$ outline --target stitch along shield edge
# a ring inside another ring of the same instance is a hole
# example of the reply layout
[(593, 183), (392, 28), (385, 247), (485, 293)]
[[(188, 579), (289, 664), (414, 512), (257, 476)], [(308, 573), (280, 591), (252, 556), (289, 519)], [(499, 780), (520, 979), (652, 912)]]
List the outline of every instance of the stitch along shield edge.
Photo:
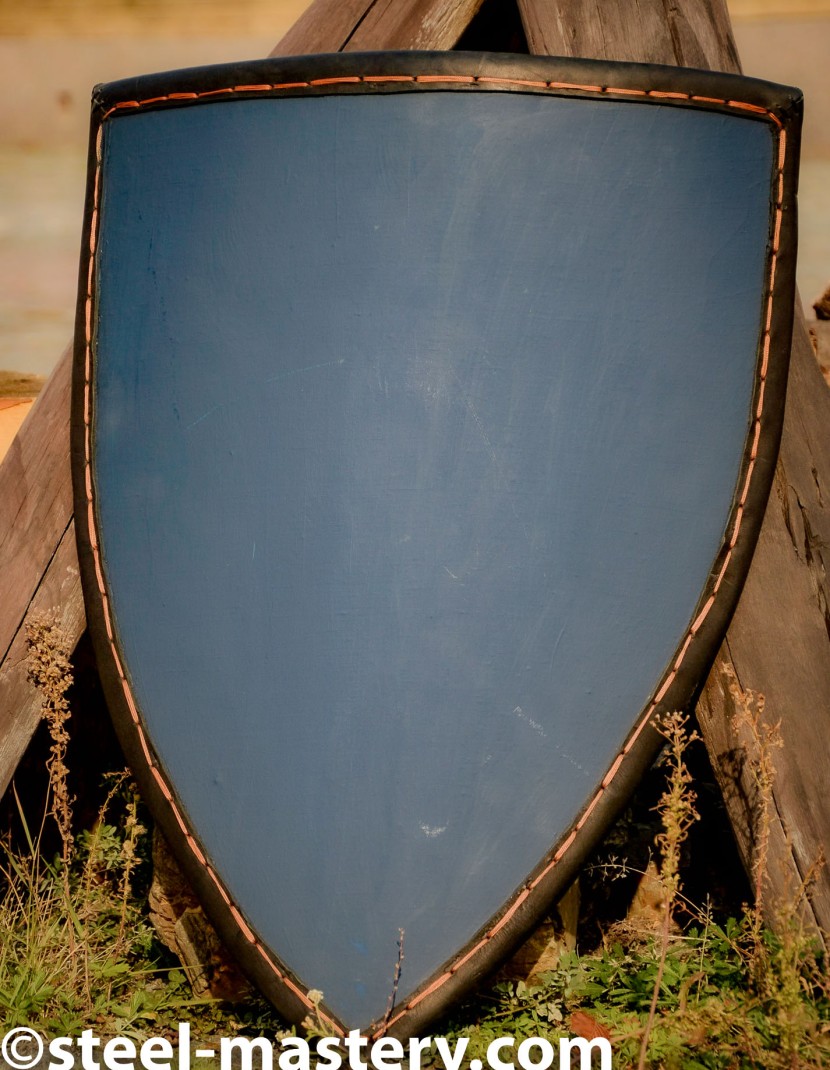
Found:
[(299, 1022), (317, 1006), (307, 993), (319, 985), (315, 976), (295, 975), (290, 957), (263, 940), (206, 850), (157, 749), (132, 683), (135, 667), (126, 659), (112, 602), (100, 516), (95, 451), (103, 421), (98, 413), (98, 258), (102, 209), (106, 212), (104, 131), (141, 114), (247, 100), (443, 94), (519, 94), (536, 97), (624, 103), (628, 107), (660, 107), (736, 116), (768, 128), (774, 147), (768, 194), (770, 216), (749, 418), (732, 503), (722, 522), (724, 534), (686, 629), (621, 745), (574, 818), (528, 874), (515, 873), (514, 891), (459, 949), (447, 948), (447, 960), (411, 990), (404, 983), (398, 1003), (367, 1021), (348, 1021), (323, 1005), (316, 1010), (335, 1033), (359, 1025), (375, 1035), (414, 1035), (516, 947), (575, 876), (585, 857), (624, 804), (660, 744), (652, 719), (662, 711), (689, 706), (697, 694), (736, 604), (758, 534), (772, 478), (782, 424), (794, 292), (795, 212), (800, 106), (798, 91), (731, 76), (636, 65), (522, 57), (410, 53), (337, 56), (263, 61), (235, 67), (176, 72), (117, 83), (96, 92), (93, 112), (85, 240), (80, 275), (73, 398), (73, 468), (79, 548), (88, 618), (108, 702), (123, 745), (151, 807), (209, 913), (243, 968), (286, 1017)]

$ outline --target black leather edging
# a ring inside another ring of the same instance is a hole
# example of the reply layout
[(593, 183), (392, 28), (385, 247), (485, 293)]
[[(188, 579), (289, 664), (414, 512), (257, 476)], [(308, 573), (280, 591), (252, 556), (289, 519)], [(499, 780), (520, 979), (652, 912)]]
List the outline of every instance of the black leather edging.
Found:
[[(270, 951), (268, 956), (286, 977), (280, 981), (234, 915), (234, 910), (193, 851), (175, 811), (188, 823), (179, 799), (166, 796), (153, 772), (131, 715), (113, 651), (118, 647), (117, 634), (110, 643), (98, 580), (96, 518), (89, 515), (85, 406), (92, 403), (90, 434), (94, 440), (94, 392), (86, 386), (87, 288), (90, 267), (98, 135), (103, 122), (147, 109), (197, 106), (202, 103), (274, 95), (273, 84), (351, 78), (358, 81), (281, 89), (280, 95), (453, 91), (540, 92), (737, 112), (733, 102), (751, 106), (739, 114), (785, 129), (788, 143), (770, 339), (764, 418), (739, 534), (718, 594), (654, 713), (691, 706), (699, 693), (736, 606), (760, 530), (774, 472), (783, 421), (794, 298), (797, 165), (802, 100), (798, 90), (732, 75), (660, 66), (497, 54), (400, 52), (271, 59), (144, 76), (95, 87), (89, 155), (89, 178), (77, 302), (71, 448), (79, 558), (89, 625), (108, 704), (126, 756), (152, 810), (217, 929), (245, 971), (284, 1016), (299, 1023), (310, 1011), (303, 986)], [(417, 990), (401, 998), (387, 1031), (376, 1023), (374, 1032), (403, 1037), (420, 1035), (427, 1024), (507, 957), (519, 945), (569, 885), (586, 858), (628, 799), (663, 742), (651, 723), (643, 729), (559, 863), (550, 868), (558, 843), (504, 906), (452, 960)], [(361, 79), (393, 74), (570, 83), (565, 89), (473, 82), (366, 82)], [(728, 550), (725, 545), (715, 562), (695, 615), (706, 606)], [(749, 463), (751, 428), (726, 537), (733, 529), (740, 492)], [(170, 94), (201, 94), (231, 88), (231, 94), (170, 99)], [(463, 957), (493, 929), (498, 929), (466, 963)], [(535, 886), (518, 908), (510, 906), (533, 882)], [(771, 177), (771, 203), (777, 200), (776, 176)], [(157, 755), (151, 752), (153, 763), (167, 779)]]
[[(368, 78), (379, 75), (423, 73), (563, 82), (633, 90), (647, 87), (649, 91), (687, 93), (714, 99), (745, 101), (781, 116), (802, 101), (799, 90), (758, 79), (724, 73), (666, 66), (582, 59), (475, 52), (403, 52), (337, 53), (314, 56), (282, 57), (172, 71), (120, 80), (96, 87), (93, 93), (93, 115), (101, 116), (119, 102), (167, 96), (172, 93), (206, 92), (229, 86), (301, 82), (329, 78)], [(435, 91), (435, 85), (404, 85), (392, 83), (367, 85), (357, 82), (350, 86), (312, 86), (296, 90), (304, 95), (359, 92)], [(158, 102), (152, 107), (185, 106), (199, 102), (180, 100)], [(489, 87), (458, 84), (439, 88), (466, 91)], [(516, 86), (513, 91), (529, 91), (527, 87)], [(268, 96), (267, 92), (245, 94)]]

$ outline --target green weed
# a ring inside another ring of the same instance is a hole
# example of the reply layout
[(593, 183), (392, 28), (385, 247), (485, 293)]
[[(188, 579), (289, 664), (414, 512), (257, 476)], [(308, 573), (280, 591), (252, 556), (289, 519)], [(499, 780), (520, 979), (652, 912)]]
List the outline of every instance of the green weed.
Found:
[[(45, 808), (37, 828), (32, 827), (18, 800), (18, 815), (25, 843), (23, 851), (14, 847), (10, 840), (0, 846), (0, 1021), (7, 1028), (25, 1025), (59, 1035), (73, 1035), (93, 1026), (103, 1033), (131, 1035), (149, 1027), (154, 1032), (193, 1005), (182, 971), (168, 968), (158, 953), (143, 904), (132, 895), (132, 878), (143, 861), (141, 844), (146, 832), (140, 816), (138, 796), (126, 772), (110, 778), (110, 789), (93, 828), (74, 837), (72, 799), (67, 786), (66, 752), (70, 711), (66, 695), (73, 681), (65, 641), (53, 619), (46, 617), (34, 621), (28, 634), (30, 677), (43, 697), (43, 717), (50, 732), (49, 785)], [(52, 820), (62, 842), (59, 855), (45, 859), (41, 846), (45, 825)]]
[[(531, 987), (523, 981), (502, 983), (459, 1011), (450, 1022), (449, 1035), (472, 1037), (467, 1057), (484, 1059), (489, 1042), (501, 1035), (525, 1037), (606, 1036), (612, 1041), (615, 1067), (644, 1070), (809, 1070), (830, 1066), (830, 975), (820, 942), (804, 930), (797, 906), (806, 889), (797, 888), (791, 903), (779, 905), (775, 935), (763, 925), (760, 902), (746, 907), (741, 917), (719, 921), (683, 896), (680, 878), (681, 848), (697, 815), (684, 753), (696, 737), (683, 717), (674, 714), (664, 722), (666, 787), (657, 808), (661, 824), (655, 843), (660, 859), (657, 875), (662, 886), (662, 923), (657, 931), (639, 931), (628, 922), (607, 928), (600, 948), (589, 954), (563, 952), (556, 968)], [(748, 693), (738, 707), (740, 715), (755, 720), (761, 849), (752, 870), (756, 889), (762, 889), (773, 779), (771, 751), (780, 745), (777, 734), (758, 728), (758, 698)], [(627, 870), (625, 861), (602, 866), (609, 879)]]
[[(515, 980), (498, 983), (460, 1006), (433, 1034), (470, 1038), (465, 1060), (485, 1059), (489, 1042), (500, 1037), (558, 1039), (565, 1036), (610, 1037), (616, 1070), (811, 1070), (830, 1065), (830, 977), (820, 943), (804, 928), (800, 905), (808, 890), (805, 884), (794, 890), (787, 903), (766, 904), (764, 881), (774, 769), (771, 754), (780, 744), (777, 730), (761, 727), (762, 701), (749, 693), (737, 705), (757, 752), (758, 836), (752, 878), (755, 902), (738, 917), (723, 918), (687, 899), (681, 882), (683, 850), (698, 813), (685, 756), (696, 735), (677, 714), (665, 720), (664, 791), (657, 806), (656, 877), (661, 887), (659, 924), (644, 932), (630, 921), (605, 925), (599, 946), (589, 954), (563, 950), (555, 967), (534, 984)], [(241, 1007), (192, 998), (183, 969), (174, 967), (154, 936), (144, 895), (150, 863), (148, 823), (128, 772), (111, 775), (103, 804), (91, 828), (76, 830), (66, 775), (67, 692), (71, 681), (68, 657), (54, 622), (43, 620), (30, 633), (32, 676), (44, 697), (44, 718), (50, 730), (49, 793), (37, 824), (18, 807), (24, 847), (0, 844), (0, 1021), (7, 1029), (23, 1024), (56, 1035), (76, 1035), (90, 1027), (101, 1037), (171, 1035), (180, 1020), (190, 1021), (195, 1039), (246, 1033), (275, 1037), (288, 1035), (282, 1020), (258, 998)], [(624, 858), (595, 866), (607, 883), (633, 870)], [(44, 858), (43, 830), (51, 821), (60, 838), (55, 858)], [(311, 1034), (324, 1035), (324, 1021), (314, 1014), (306, 1024)], [(405, 966), (402, 935), (393, 985)], [(775, 935), (764, 925), (762, 910), (776, 918)]]

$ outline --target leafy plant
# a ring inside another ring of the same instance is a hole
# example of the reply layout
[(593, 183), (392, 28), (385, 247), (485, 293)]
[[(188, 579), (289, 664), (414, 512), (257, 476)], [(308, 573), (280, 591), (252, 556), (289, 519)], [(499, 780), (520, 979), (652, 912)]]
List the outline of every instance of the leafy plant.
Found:
[[(630, 922), (605, 923), (598, 946), (588, 953), (562, 951), (556, 966), (536, 981), (503, 980), (458, 1007), (442, 1029), (449, 1039), (470, 1038), (465, 1060), (486, 1059), (488, 1043), (500, 1037), (557, 1039), (574, 1035), (611, 1037), (616, 1070), (638, 1067), (648, 1070), (811, 1070), (830, 1065), (830, 973), (820, 945), (804, 928), (801, 908), (809, 886), (803, 881), (783, 903), (767, 904), (764, 878), (774, 775), (772, 753), (780, 745), (777, 727), (764, 728), (761, 697), (736, 692), (736, 708), (756, 752), (757, 849), (753, 867), (755, 902), (736, 916), (719, 916), (709, 903), (701, 907), (687, 897), (682, 884), (686, 838), (698, 814), (685, 757), (697, 736), (677, 714), (662, 724), (668, 741), (661, 769), (665, 784), (656, 808), (658, 828), (637, 824), (638, 840), (650, 834), (660, 889), (660, 925), (644, 931)], [(44, 718), (50, 730), (49, 789), (39, 824), (33, 825), (17, 801), (24, 847), (0, 843), (0, 1020), (7, 1029), (24, 1024), (57, 1035), (74, 1035), (93, 1027), (100, 1037), (172, 1035), (179, 1020), (190, 1021), (194, 1039), (249, 1033), (277, 1038), (293, 1034), (263, 1000), (233, 1007), (191, 997), (184, 972), (172, 964), (156, 940), (143, 893), (150, 864), (148, 821), (127, 771), (107, 775), (107, 794), (91, 827), (77, 830), (66, 778), (67, 694), (72, 678), (59, 628), (49, 619), (37, 622), (31, 634), (32, 676), (44, 697)], [(609, 885), (631, 879), (637, 867), (619, 855), (596, 865), (594, 873)], [(57, 830), (59, 849), (54, 858), (43, 857), (44, 828), (50, 821)], [(313, 1014), (306, 1023), (310, 1035), (326, 1035), (325, 1022)], [(402, 935), (391, 1003), (405, 958)], [(608, 838), (616, 852), (627, 840), (619, 831)], [(776, 918), (776, 934), (764, 926), (764, 911)]]

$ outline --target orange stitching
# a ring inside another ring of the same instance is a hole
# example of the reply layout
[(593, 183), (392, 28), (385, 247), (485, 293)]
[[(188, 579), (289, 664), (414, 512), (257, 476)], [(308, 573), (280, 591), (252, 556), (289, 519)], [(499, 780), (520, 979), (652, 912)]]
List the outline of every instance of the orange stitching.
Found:
[(341, 77), (314, 79), (308, 83), (312, 86), (321, 86), (341, 84), (357, 84), (361, 82), (361, 77), (351, 76), (353, 77)]
[(665, 679), (660, 689), (654, 697), (654, 702), (655, 706), (660, 703), (671, 686), (677, 674), (677, 671), (674, 667)]
[(723, 564), (713, 589), (713, 593), (717, 594), (724, 578), (729, 564), (731, 560), (733, 551), (730, 549), (725, 556)]
[(105, 595), (105, 588), (98, 561), (96, 559), (95, 568), (95, 572), (99, 590), (102, 595)]
[(574, 829), (559, 848), (555, 854), (554, 861), (557, 862), (561, 859), (570, 847), (576, 838), (576, 834)]
[(139, 736), (139, 741), (145, 756), (148, 767), (152, 769), (153, 765), (153, 759), (144, 732), (139, 721), (136, 729)]
[(755, 460), (757, 456), (758, 450), (761, 427), (761, 420), (756, 419), (755, 424), (754, 439), (750, 454), (750, 459)]
[(416, 83), (427, 84), (437, 83), (464, 84), (474, 84), (476, 80), (473, 76), (432, 75), (417, 75), (414, 79)]
[(281, 972), (270, 962), (268, 958), (267, 953), (264, 948), (261, 944), (257, 943), (256, 947), (261, 956), (267, 963), (277, 974), (282, 981), (283, 978)]
[(606, 87), (605, 92), (609, 94), (613, 94), (639, 96), (648, 96), (647, 91), (636, 89), (630, 89), (615, 87)]
[(166, 783), (165, 779), (161, 775), (154, 764), (152, 767), (152, 773), (157, 782), (162, 793), (167, 800), (172, 803), (172, 794)]
[(227, 892), (212, 867), (208, 866), (207, 871), (210, 878), (228, 907), (231, 907), (231, 900)]
[(189, 830), (182, 817), (180, 812), (177, 807), (173, 806), (172, 809), (177, 822), (186, 840), (188, 839), (190, 835)]
[(704, 622), (710, 611), (715, 600), (713, 596), (711, 596), (701, 612), (694, 622), (690, 630), (693, 635), (697, 633)]
[(257, 944), (256, 938), (246, 923), (243, 917), (234, 904), (231, 904), (229, 909), (232, 916), (245, 937), (251, 944)]
[(455, 973), (472, 957), (480, 951), (482, 947), (486, 946), (489, 938), (486, 936), (461, 958), (454, 963), (450, 970), (451, 973)]
[[(385, 1028), (397, 1022), (429, 995), (443, 986), (459, 968), (480, 952), (503, 927), (573, 845), (579, 830), (585, 825), (674, 680), (693, 640), (713, 607), (736, 545), (757, 457), (770, 349), (770, 335), (774, 297), (773, 293), (783, 212), (786, 135), (780, 120), (771, 111), (749, 103), (697, 95), (576, 84), (489, 77), (390, 75), (386, 76), (346, 77), (269, 85), (238, 86), (192, 93), (179, 92), (147, 99), (117, 102), (103, 115), (96, 139), (96, 161), (89, 241), (90, 260), (85, 307), (85, 380), (84, 385), (85, 477), (88, 533), (108, 638), (125, 697), (148, 766), (185, 835), (185, 842), (220, 894), (241, 931), (255, 947), (274, 975), (310, 1009), (314, 1004), (289, 976), (283, 974), (248, 926), (184, 822), (168, 785), (152, 758), (131, 689), (116, 650), (97, 534), (91, 460), (92, 358), (94, 265), (97, 249), (103, 122), (118, 111), (174, 100), (196, 99), (231, 93), (278, 91), (317, 86), (371, 82), (453, 83), (518, 85), (533, 88), (685, 100), (695, 103), (714, 104), (763, 115), (778, 126), (779, 136), (777, 196), (768, 287), (767, 312), (760, 369), (753, 442), (743, 490), (736, 512), (731, 541), (712, 593), (689, 629), (680, 652), (644, 716), (639, 721), (577, 823), (536, 878), (524, 887), (486, 935), (422, 992), (408, 1002)], [(338, 1034), (343, 1035), (341, 1026), (316, 1009)]]
[(615, 777), (624, 758), (622, 753), (617, 756), (602, 781), (600, 785), (604, 788), (608, 787)]
[(651, 719), (653, 713), (656, 708), (656, 704), (652, 702), (644, 716), (641, 719), (634, 731), (625, 744), (623, 748), (623, 754), (628, 754), (631, 750), (644, 729)]
[(755, 415), (758, 420), (760, 420), (763, 411), (766, 386), (766, 382), (762, 381), (760, 384), (758, 399)]
[(583, 91), (598, 93), (604, 92), (603, 87), (596, 85), (586, 85), (571, 83), (551, 81), (547, 85), (552, 89), (559, 89)]
[(105, 626), (108, 638), (112, 644), (114, 637), (109, 609), (109, 600), (106, 593), (102, 591), (102, 606), (104, 613)]
[(207, 863), (206, 857), (199, 848), (197, 843), (192, 835), (186, 829), (186, 840), (191, 851), (203, 867), (205, 867)]
[(516, 85), (530, 88), (587, 92), (606, 95), (611, 94), (649, 97), (654, 99), (681, 100), (696, 103), (708, 103), (751, 112), (767, 117), (778, 126), (781, 143), (779, 147), (779, 169), (783, 169), (785, 133), (781, 122), (773, 112), (761, 106), (739, 101), (678, 92), (634, 89), (552, 81), (547, 82), (486, 76), (432, 75), (370, 75), (366, 76), (344, 76), (289, 83), (242, 85), (198, 92), (177, 92), (138, 101), (132, 100), (115, 103), (102, 117), (102, 123), (118, 109), (137, 108), (156, 103), (187, 99), (199, 99), (226, 93), (269, 92), (311, 87), (321, 87), (350, 84), (391, 82), (429, 84), (467, 84)]
[(445, 982), (451, 978), (452, 974), (450, 972), (446, 972), (438, 978), (427, 988), (414, 997), (406, 1006), (406, 1010), (414, 1009), (422, 1000), (432, 993), (442, 987)]
[[(778, 162), (779, 178), (783, 171), (786, 152), (786, 132), (782, 127), (779, 134), (779, 147)], [(781, 128), (780, 121), (771, 112), (770, 114)]]
[(516, 898), (510, 907), (490, 930), (488, 934), (488, 938), (492, 939), (509, 921), (530, 893), (530, 888), (525, 888)]
[(749, 103), (730, 100), (726, 102), (729, 107), (750, 111), (757, 114), (766, 115), (769, 113), (767, 108)]
[(581, 829), (587, 821), (600, 799), (603, 792), (598, 792), (593, 799), (580, 818), (575, 827), (577, 832)]
[(673, 666), (674, 670), (677, 671), (680, 667), (686, 655), (689, 646), (693, 640), (691, 634), (687, 635), (683, 646)]
[(548, 83), (545, 81), (500, 78), (485, 76), (479, 76), (477, 80), (479, 83), (486, 84), (492, 83), (494, 84), (517, 85), (533, 88), (548, 88)]
[(748, 466), (746, 479), (740, 500), (739, 501), (739, 505), (744, 505), (747, 499), (750, 484), (753, 472), (754, 464), (752, 463)]
[[(777, 267), (778, 258), (777, 254), (774, 250), (771, 255), (770, 264), (770, 277), (771, 283), (774, 283)], [(770, 317), (770, 323), (771, 321), (771, 315)]]

